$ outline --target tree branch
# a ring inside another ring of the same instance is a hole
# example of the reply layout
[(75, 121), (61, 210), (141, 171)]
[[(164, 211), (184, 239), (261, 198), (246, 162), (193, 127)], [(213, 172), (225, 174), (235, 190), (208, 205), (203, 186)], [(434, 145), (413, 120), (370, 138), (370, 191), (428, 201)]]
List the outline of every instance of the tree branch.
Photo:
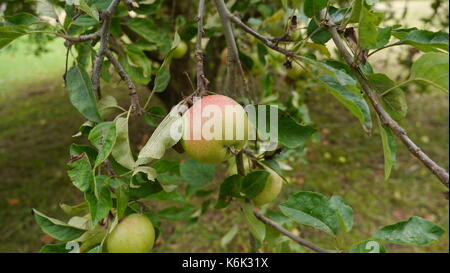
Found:
[(287, 56), (292, 58), (296, 56), (293, 52), (283, 48), (279, 47), (276, 42), (276, 39), (274, 38), (264, 36), (254, 30), (245, 24), (236, 16), (231, 13), (227, 10), (226, 9), (227, 15), (227, 17), (235, 24), (240, 28), (249, 34), (253, 36), (259, 40), (264, 44), (270, 48), (279, 52)]
[(197, 66), (197, 87), (199, 91), (201, 96), (207, 92), (207, 86), (209, 82), (204, 74), (204, 57), (202, 47), (202, 39), (204, 35), (203, 22), (203, 17), (205, 5), (205, 0), (199, 0), (199, 4), (197, 18), (198, 22), (197, 29), (196, 52)]
[(394, 120), (390, 116), (383, 108), (380, 104), (378, 96), (373, 91), (365, 77), (358, 67), (354, 66), (354, 61), (353, 57), (347, 49), (338, 32), (337, 27), (338, 26), (332, 25), (327, 27), (339, 52), (349, 66), (356, 77), (362, 88), (383, 124), (391, 128), (395, 135), (399, 138), (412, 154), (422, 162), (441, 182), (445, 186), (449, 189), (449, 175), (447, 171), (436, 163), (415, 144), (408, 136), (405, 130)]
[(267, 218), (257, 211), (253, 210), (254, 216), (267, 225), (275, 229), (281, 233), (299, 244), (311, 249), (317, 252), (322, 253), (329, 253), (329, 251), (323, 249), (310, 242), (295, 235), (289, 231), (287, 230), (277, 223)]
[(106, 10), (102, 12), (103, 22), (100, 31), (100, 48), (96, 55), (93, 68), (92, 77), (93, 90), (95, 91), (99, 100), (101, 96), (100, 89), (100, 74), (103, 63), (103, 60), (108, 47), (109, 31), (111, 22), (111, 18), (117, 5), (119, 4), (120, 0), (113, 0)]
[[(217, 9), (221, 20), (225, 37), (227, 44), (228, 52), (227, 73), (225, 87), (226, 91), (231, 91), (231, 83), (234, 82), (236, 88), (236, 84), (234, 76), (237, 74), (235, 70), (237, 67), (242, 77), (247, 91), (249, 90), (248, 83), (239, 58), (239, 54), (234, 35), (233, 30), (230, 23), (229, 15), (230, 13), (227, 8), (223, 0), (214, 0)], [(242, 93), (241, 96), (244, 97)]]
[(142, 114), (142, 109), (139, 102), (139, 98), (137, 93), (136, 88), (133, 82), (122, 66), (109, 49), (106, 49), (105, 54), (105, 56), (109, 59), (111, 63), (115, 68), (123, 81), (125, 81), (130, 91), (129, 94), (131, 98), (131, 103), (132, 111), (138, 114), (138, 115)]

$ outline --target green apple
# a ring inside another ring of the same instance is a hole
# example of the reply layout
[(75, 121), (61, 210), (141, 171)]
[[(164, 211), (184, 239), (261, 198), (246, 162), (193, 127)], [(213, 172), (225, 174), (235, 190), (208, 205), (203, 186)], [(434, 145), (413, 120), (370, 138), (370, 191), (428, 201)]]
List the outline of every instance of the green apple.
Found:
[(184, 57), (188, 49), (188, 48), (187, 44), (183, 41), (180, 41), (179, 45), (174, 49), (172, 57), (175, 59), (180, 59)]
[(269, 168), (265, 168), (265, 172), (266, 171), (270, 174), (263, 190), (253, 199), (253, 203), (257, 206), (260, 206), (268, 203), (274, 200), (279, 194), (281, 190), (283, 182), (281, 177), (275, 172)]
[(299, 79), (304, 73), (303, 69), (297, 62), (293, 61), (292, 62), (292, 67), (289, 69), (287, 69), (287, 75), (290, 79), (295, 80)]
[(221, 95), (206, 96), (195, 102), (192, 107), (188, 109), (183, 116), (183, 135), (181, 143), (186, 153), (196, 160), (201, 162), (213, 164), (225, 161), (233, 155), (232, 152), (236, 152), (242, 149), (247, 143), (249, 123), (247, 114), (242, 106), (231, 98)]
[(107, 251), (110, 253), (148, 253), (153, 246), (155, 239), (155, 231), (152, 223), (146, 216), (139, 214), (131, 214), (122, 219), (108, 236), (107, 241)]

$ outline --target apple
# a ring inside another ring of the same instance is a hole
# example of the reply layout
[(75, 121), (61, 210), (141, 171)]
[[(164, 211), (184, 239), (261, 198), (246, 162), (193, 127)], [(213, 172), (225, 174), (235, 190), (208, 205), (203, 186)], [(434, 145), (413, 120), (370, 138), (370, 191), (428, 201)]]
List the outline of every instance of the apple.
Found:
[(188, 49), (188, 48), (187, 44), (183, 41), (180, 41), (179, 45), (174, 49), (172, 57), (175, 59), (180, 59), (184, 57)]
[(231, 151), (237, 152), (243, 148), (246, 144), (248, 139), (248, 128), (249, 124), (247, 114), (242, 106), (231, 98), (221, 95), (210, 95), (202, 98), (194, 102), (193, 106), (186, 111), (183, 116), (183, 134), (181, 143), (186, 153), (199, 162), (214, 164), (227, 160), (233, 155)]
[(303, 69), (297, 62), (293, 61), (292, 62), (292, 67), (289, 69), (287, 69), (287, 75), (290, 79), (295, 80), (299, 79), (303, 74), (304, 73)]
[(122, 219), (109, 235), (107, 239), (107, 251), (110, 253), (147, 253), (153, 247), (155, 239), (155, 231), (152, 223), (146, 216), (139, 214), (131, 214)]
[(281, 190), (283, 182), (282, 179), (276, 172), (269, 168), (265, 168), (265, 172), (266, 171), (270, 174), (263, 190), (254, 198), (253, 197), (253, 202), (256, 206), (260, 206), (268, 203), (274, 200), (279, 194)]

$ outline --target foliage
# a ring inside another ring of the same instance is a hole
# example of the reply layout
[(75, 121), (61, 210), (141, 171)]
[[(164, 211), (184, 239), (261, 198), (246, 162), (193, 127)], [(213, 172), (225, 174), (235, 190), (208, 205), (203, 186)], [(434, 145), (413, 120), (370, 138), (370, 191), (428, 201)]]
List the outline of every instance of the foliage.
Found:
[[(174, 92), (169, 85), (176, 80), (172, 72), (179, 61), (171, 57), (182, 40), (188, 43), (197, 35), (197, 19), (186, 11), (171, 19), (168, 5), (162, 0), (142, 1), (137, 7), (133, 1), (99, 0), (59, 1), (40, 0), (36, 2), (9, 3), (0, 22), (0, 49), (4, 48), (17, 38), (38, 33), (43, 35), (58, 36), (65, 39), (68, 51), (76, 56), (64, 76), (71, 103), (86, 120), (76, 137), (86, 138), (90, 144), (85, 146), (72, 144), (71, 148), (68, 174), (74, 186), (84, 194), (84, 203), (63, 207), (64, 211), (73, 214), (67, 223), (49, 217), (34, 209), (36, 222), (44, 232), (59, 240), (60, 244), (44, 246), (40, 252), (67, 252), (67, 242), (86, 243), (93, 232), (103, 237), (88, 246), (83, 252), (105, 252), (104, 242), (106, 237), (123, 217), (138, 212), (144, 213), (156, 226), (156, 237), (163, 236), (158, 218), (175, 221), (194, 220), (209, 207), (196, 208), (191, 202), (203, 187), (215, 179), (216, 171), (214, 166), (189, 159), (179, 162), (163, 159), (167, 150), (177, 146), (182, 136), (174, 139), (170, 129), (180, 123), (183, 108), (189, 105), (189, 97), (182, 100), (170, 111), (147, 107), (154, 94)], [(263, 190), (268, 174), (260, 168), (269, 167), (282, 176), (280, 164), (287, 164), (276, 150), (296, 151), (305, 149), (316, 132), (315, 126), (306, 113), (307, 106), (298, 101), (299, 90), (287, 99), (281, 99), (283, 94), (274, 88), (272, 76), (284, 76), (295, 65), (300, 65), (301, 69), (339, 101), (360, 123), (364, 131), (370, 134), (373, 130), (374, 117), (369, 108), (371, 103), (354, 69), (358, 70), (380, 99), (382, 107), (394, 121), (402, 121), (407, 113), (406, 94), (401, 87), (411, 82), (421, 81), (448, 93), (448, 33), (384, 24), (385, 14), (376, 10), (374, 5), (377, 1), (357, 0), (350, 6), (329, 1), (296, 0), (279, 2), (257, 0), (253, 1), (230, 1), (227, 6), (231, 12), (240, 11), (248, 24), (263, 35), (276, 36), (270, 50), (261, 43), (243, 33), (236, 36), (240, 57), (245, 70), (233, 77), (254, 78), (262, 87), (263, 93), (248, 89), (235, 96), (243, 102), (247, 97), (253, 105), (277, 105), (281, 110), (279, 116), (279, 143), (275, 152), (261, 151), (259, 142), (249, 144), (247, 152), (251, 163), (247, 174), (241, 172), (224, 178), (220, 186), (215, 209), (224, 209), (232, 202), (239, 204), (251, 234), (258, 241), (270, 241), (270, 228), (256, 217), (251, 199)], [(326, 197), (316, 192), (298, 192), (279, 205), (279, 211), (290, 220), (325, 232), (338, 241), (353, 229), (353, 209), (339, 196)], [(386, 226), (373, 234), (373, 238), (351, 246), (338, 243), (334, 246), (341, 252), (369, 252), (368, 244), (375, 242), (378, 252), (387, 252), (381, 242), (422, 245), (436, 241), (445, 231), (435, 224), (413, 215), (409, 220)], [(411, 65), (410, 79), (397, 83), (387, 75), (374, 71), (370, 63), (370, 54), (394, 46), (410, 46), (425, 53)], [(129, 131), (130, 115), (142, 112), (135, 93), (134, 83), (148, 85), (152, 91), (143, 109), (145, 121), (156, 129), (139, 152), (130, 146)], [(108, 81), (115, 70), (129, 87), (132, 101), (130, 107), (121, 108), (114, 97), (102, 95), (101, 80)], [(396, 162), (396, 144), (393, 129), (378, 118), (385, 159), (385, 180), (390, 177)], [(200, 49), (210, 53), (207, 48), (226, 34), (213, 4), (206, 5), (204, 30), (208, 45)], [(352, 54), (357, 57), (352, 64), (331, 56), (328, 42), (333, 38), (329, 26), (341, 28)], [(149, 202), (173, 202), (177, 204), (155, 212), (144, 205)], [(223, 76), (206, 75), (218, 91)], [(236, 225), (222, 240), (222, 244), (227, 245), (236, 232)], [(285, 79), (295, 86), (304, 76), (299, 74), (298, 79)], [(255, 68), (258, 64), (274, 73), (263, 73)], [(280, 55), (280, 46), (296, 55)], [(197, 53), (183, 58), (188, 62), (197, 57)], [(303, 22), (305, 32), (299, 31), (298, 20)], [(114, 117), (111, 110), (120, 110)]]

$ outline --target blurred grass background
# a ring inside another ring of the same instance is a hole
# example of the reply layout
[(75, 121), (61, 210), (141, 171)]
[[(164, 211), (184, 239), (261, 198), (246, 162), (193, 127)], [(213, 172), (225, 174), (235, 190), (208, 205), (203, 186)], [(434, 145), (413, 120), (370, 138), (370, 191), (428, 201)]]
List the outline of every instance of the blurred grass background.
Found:
[[(0, 252), (36, 252), (43, 244), (53, 241), (42, 233), (31, 215), (31, 208), (36, 208), (52, 217), (67, 218), (58, 206), (60, 202), (74, 204), (82, 199), (80, 192), (72, 186), (66, 174), (69, 146), (74, 140), (71, 135), (76, 133), (83, 119), (70, 104), (62, 79), (64, 71), (65, 50), (60, 39), (51, 42), (49, 52), (36, 57), (27, 39), (20, 39), (14, 43), (12, 48), (0, 52), (0, 235)], [(346, 239), (349, 245), (368, 238), (380, 227), (417, 215), (440, 224), (448, 231), (449, 221), (448, 201), (441, 194), (446, 190), (433, 175), (411, 156), (404, 146), (398, 143), (398, 164), (389, 181), (383, 182), (383, 155), (380, 137), (376, 130), (371, 137), (363, 133), (358, 122), (332, 97), (322, 90), (315, 90), (307, 97), (311, 116), (321, 136), (309, 146), (306, 162), (299, 162), (289, 174), (294, 183), (285, 186), (279, 201), (300, 190), (317, 191), (329, 197), (334, 194), (341, 195), (347, 203), (353, 207), (355, 218), (354, 228)], [(236, 207), (232, 206), (223, 211), (210, 210), (195, 223), (177, 222), (163, 222), (163, 236), (158, 240), (154, 252), (189, 252), (248, 251), (248, 233)], [(448, 120), (448, 96), (435, 90), (422, 94), (411, 92), (407, 94), (409, 110), (407, 118), (402, 123), (414, 140), (436, 161), (448, 169), (449, 133)], [(449, 252), (447, 231), (444, 238), (433, 244), (419, 247), (387, 245), (390, 252)], [(329, 235), (301, 226), (294, 226), (293, 231), (324, 247), (331, 247)], [(429, 12), (428, 1), (398, 1), (399, 8), (408, 3), (410, 12), (407, 19), (411, 26), (421, 13)], [(141, 142), (140, 136), (151, 133), (151, 128), (136, 119), (131, 122), (136, 136), (131, 137), (135, 145)], [(129, 104), (126, 87), (114, 83), (104, 90), (119, 97), (124, 106)], [(226, 246), (220, 246), (220, 239), (236, 224), (242, 231)], [(391, 72), (399, 73), (396, 63), (394, 59), (388, 68)], [(381, 54), (395, 54), (395, 48), (376, 56), (381, 60), (387, 57)], [(217, 187), (221, 181), (219, 176), (210, 187)], [(141, 94), (147, 94), (145, 90), (140, 90)]]

